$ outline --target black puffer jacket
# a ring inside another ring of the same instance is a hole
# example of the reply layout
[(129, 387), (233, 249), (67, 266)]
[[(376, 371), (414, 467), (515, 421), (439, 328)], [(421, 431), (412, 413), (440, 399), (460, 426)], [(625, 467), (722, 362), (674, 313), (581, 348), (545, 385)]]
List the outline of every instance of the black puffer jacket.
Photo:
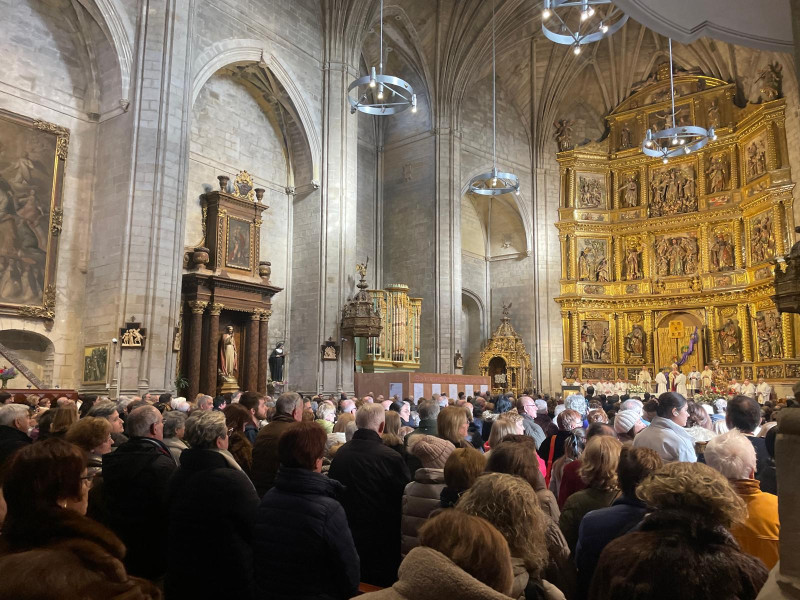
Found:
[[(166, 600), (193, 600), (229, 598), (249, 600), (253, 597), (252, 544), (256, 511), (259, 500), (253, 485), (229, 453), (210, 449), (190, 448), (181, 453), (181, 465), (170, 483), (168, 499), (169, 513), (168, 570), (165, 585)], [(211, 568), (203, 569), (206, 558)]]
[(341, 497), (350, 527), (361, 561), (361, 581), (383, 587), (391, 586), (397, 580), (397, 569), (400, 563), (401, 523), (401, 501), (406, 484), (410, 481), (409, 471), (402, 456), (384, 444), (377, 432), (371, 430), (361, 429), (356, 431), (351, 441), (339, 449), (332, 462), (328, 476), (344, 484), (345, 490)]
[(33, 441), (26, 433), (13, 427), (2, 425), (0, 428), (0, 478), (3, 472), (7, 467), (9, 460), (14, 453), (21, 448), (31, 444)]
[[(258, 597), (280, 600), (286, 598), (311, 600), (346, 599), (356, 595), (360, 576), (359, 559), (342, 505), (334, 497), (344, 488), (341, 484), (318, 473), (304, 469), (281, 467), (274, 482), (274, 487), (264, 496), (258, 509), (254, 545), (254, 561)], [(308, 560), (316, 558), (313, 575), (308, 572)]]
[(124, 562), (129, 574), (153, 580), (163, 576), (166, 571), (166, 561), (163, 553), (167, 538), (167, 513), (166, 504), (167, 486), (177, 466), (163, 442), (148, 438), (132, 438), (113, 452), (103, 456), (103, 480), (101, 500), (106, 506), (97, 513), (109, 515), (107, 525), (123, 542), (128, 549)]

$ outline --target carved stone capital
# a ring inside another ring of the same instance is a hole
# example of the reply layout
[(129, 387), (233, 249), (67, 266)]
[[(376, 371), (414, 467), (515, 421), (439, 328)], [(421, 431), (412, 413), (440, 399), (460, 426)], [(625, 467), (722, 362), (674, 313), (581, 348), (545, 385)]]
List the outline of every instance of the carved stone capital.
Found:
[(209, 314), (213, 316), (219, 316), (224, 308), (224, 304), (220, 303), (211, 303), (209, 309)]
[(202, 314), (205, 310), (209, 303), (206, 301), (200, 301), (194, 300), (188, 302), (190, 308), (193, 314)]
[(257, 321), (261, 320), (261, 316), (263, 311), (260, 309), (256, 309), (252, 311), (251, 316), (251, 320), (256, 321)]
[(265, 310), (261, 311), (261, 318), (260, 316), (261, 321), (269, 321), (270, 315), (271, 317), (272, 311), (270, 310)]

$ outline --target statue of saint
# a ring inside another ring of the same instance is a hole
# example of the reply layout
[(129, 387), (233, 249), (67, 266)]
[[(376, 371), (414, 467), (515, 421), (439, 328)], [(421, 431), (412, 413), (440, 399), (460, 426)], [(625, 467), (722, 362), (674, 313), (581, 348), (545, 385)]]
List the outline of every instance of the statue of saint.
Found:
[(283, 371), (285, 358), (286, 354), (283, 348), (285, 342), (279, 342), (273, 350), (268, 360), (270, 370), (270, 374), (272, 381), (281, 382), (283, 381)]
[(225, 380), (235, 380), (235, 374), (238, 373), (238, 354), (235, 341), (233, 325), (227, 325), (225, 332), (221, 336), (219, 346), (219, 371)]
[(633, 356), (643, 356), (645, 339), (645, 331), (641, 325), (638, 324), (634, 326), (625, 339), (625, 349)]
[(626, 259), (626, 275), (628, 280), (637, 280), (642, 278), (642, 274), (640, 268), (640, 262), (641, 252), (638, 247), (633, 246), (628, 249)]
[(456, 369), (463, 369), (463, 359), (462, 355), (458, 349), (454, 357), (454, 365)]
[(741, 354), (741, 329), (738, 324), (738, 320), (729, 318), (721, 328), (716, 330), (722, 354), (737, 355)]

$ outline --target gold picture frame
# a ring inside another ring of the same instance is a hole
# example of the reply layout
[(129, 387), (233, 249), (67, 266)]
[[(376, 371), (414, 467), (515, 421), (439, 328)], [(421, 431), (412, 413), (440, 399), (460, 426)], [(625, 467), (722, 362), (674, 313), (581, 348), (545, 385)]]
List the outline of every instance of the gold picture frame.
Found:
[(62, 191), (70, 131), (57, 125), (0, 109), (0, 137), (6, 150), (0, 158), (0, 283), (0, 314), (53, 320), (55, 315), (55, 284), (58, 244), (63, 222)]

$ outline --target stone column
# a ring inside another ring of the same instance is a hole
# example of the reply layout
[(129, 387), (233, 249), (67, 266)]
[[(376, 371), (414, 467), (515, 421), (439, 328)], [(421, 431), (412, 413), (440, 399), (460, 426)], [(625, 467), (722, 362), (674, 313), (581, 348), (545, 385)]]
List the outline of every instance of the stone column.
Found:
[(188, 378), (188, 385), (187, 400), (191, 402), (198, 395), (200, 380), (201, 354), (202, 342), (202, 330), (203, 314), (209, 302), (195, 300), (188, 303), (191, 310), (190, 325), (190, 334), (189, 343), (186, 348), (187, 352)]
[(224, 307), (222, 303), (212, 303), (209, 308), (208, 318), (208, 334), (206, 346), (207, 350), (207, 361), (205, 365), (206, 382), (203, 392), (209, 395), (215, 396), (217, 387), (218, 373), (219, 316)]
[(255, 310), (251, 313), (251, 317), (247, 327), (247, 341), (246, 372), (245, 385), (246, 391), (255, 391), (258, 386), (258, 372), (259, 368), (258, 363), (259, 352), (260, 324), (261, 310)]
[(265, 310), (260, 312), (259, 337), (258, 370), (257, 392), (266, 394), (267, 388), (267, 371), (269, 352), (268, 330), (269, 320), (271, 314), (271, 310)]

